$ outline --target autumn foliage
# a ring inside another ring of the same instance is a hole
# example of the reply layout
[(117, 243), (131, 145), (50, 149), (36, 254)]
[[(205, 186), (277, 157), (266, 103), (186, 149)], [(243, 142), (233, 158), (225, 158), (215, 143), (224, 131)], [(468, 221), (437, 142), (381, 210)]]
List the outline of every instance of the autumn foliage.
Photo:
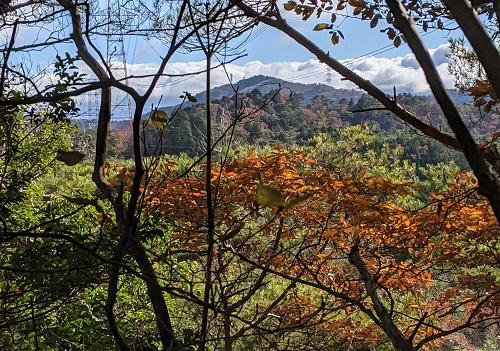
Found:
[[(487, 202), (475, 193), (475, 182), (465, 173), (459, 174), (446, 192), (432, 195), (425, 207), (408, 209), (404, 205), (404, 199), (415, 195), (419, 190), (414, 185), (397, 183), (383, 178), (367, 176), (365, 170), (355, 177), (344, 176), (343, 170), (324, 166), (309, 157), (302, 151), (286, 151), (279, 147), (260, 157), (250, 150), (247, 155), (225, 163), (223, 168), (214, 164), (212, 183), (215, 195), (216, 246), (211, 254), (217, 257), (231, 257), (239, 265), (247, 265), (271, 272), (274, 279), (296, 282), (302, 287), (294, 296), (293, 303), (286, 299), (273, 312), (281, 316), (280, 326), (306, 320), (317, 333), (336, 331), (335, 344), (348, 342), (365, 348), (384, 342), (382, 327), (359, 270), (350, 258), (354, 249), (376, 282), (377, 293), (397, 327), (415, 345), (440, 343), (451, 329), (498, 322), (499, 291), (498, 264), (499, 227)], [(174, 228), (167, 250), (206, 253), (206, 196), (203, 167), (194, 176), (178, 177), (174, 163), (165, 162), (161, 177), (144, 191), (147, 216), (161, 215), (169, 220)], [(328, 314), (314, 312), (321, 305)]]

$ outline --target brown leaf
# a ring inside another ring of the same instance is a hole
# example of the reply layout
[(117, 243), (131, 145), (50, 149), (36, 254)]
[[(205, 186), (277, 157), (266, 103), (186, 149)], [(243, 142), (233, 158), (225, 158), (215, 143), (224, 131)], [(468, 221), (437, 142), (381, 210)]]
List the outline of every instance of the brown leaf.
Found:
[(332, 41), (333, 45), (335, 45), (339, 43), (339, 37), (337, 33), (334, 33), (331, 38), (331, 43)]
[(395, 47), (399, 47), (401, 44), (401, 39), (398, 35), (394, 40), (393, 42)]

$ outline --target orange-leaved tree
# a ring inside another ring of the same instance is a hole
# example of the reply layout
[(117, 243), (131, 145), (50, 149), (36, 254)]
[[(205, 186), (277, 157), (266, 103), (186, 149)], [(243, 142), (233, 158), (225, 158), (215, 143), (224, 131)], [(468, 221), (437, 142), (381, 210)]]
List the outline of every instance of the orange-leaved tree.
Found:
[[(415, 350), (442, 343), (448, 336), (470, 328), (484, 328), (498, 322), (498, 307), (500, 287), (498, 281), (498, 224), (486, 200), (476, 194), (477, 187), (469, 174), (459, 174), (447, 192), (432, 195), (427, 205), (417, 209), (405, 209), (401, 204), (405, 196), (410, 196), (419, 189), (410, 184), (399, 184), (383, 178), (365, 176), (363, 172), (355, 177), (344, 177), (342, 170), (320, 165), (301, 151), (291, 151), (275, 148), (272, 152), (258, 157), (252, 153), (228, 163), (221, 169), (213, 165), (215, 240), (212, 253), (215, 257), (214, 274), (221, 283), (212, 285), (211, 306), (214, 321), (221, 315), (238, 319), (234, 312), (245, 310), (246, 322), (258, 321), (270, 329), (310, 331), (315, 340), (322, 338), (322, 347), (338, 345), (348, 342), (360, 348), (390, 342), (396, 350)], [(150, 215), (159, 214), (171, 220), (172, 234), (167, 244), (170, 255), (190, 253), (199, 265), (203, 266), (207, 248), (204, 170), (190, 177), (176, 177), (171, 164), (166, 164), (167, 180), (157, 184), (153, 181), (147, 195), (146, 212)], [(263, 307), (261, 291), (266, 291), (268, 283), (278, 288), (271, 301)], [(243, 335), (232, 327), (223, 338), (234, 343)], [(193, 276), (203, 272), (193, 268)], [(238, 307), (227, 311), (229, 304)]]
[[(234, 2), (247, 16), (281, 31), (315, 55), (319, 61), (324, 63), (347, 80), (352, 82), (372, 96), (382, 105), (364, 110), (386, 110), (393, 113), (400, 119), (417, 130), (449, 147), (462, 151), (478, 180), (480, 193), (487, 197), (497, 218), (500, 219), (500, 182), (499, 178), (500, 162), (499, 152), (493, 135), (492, 141), (486, 145), (478, 145), (445, 88), (437, 70), (417, 31), (417, 25), (421, 25), (425, 32), (431, 26), (441, 29), (456, 22), (470, 43), (477, 58), (478, 66), (484, 68), (483, 87), (475, 87), (471, 93), (486, 104), (484, 97), (488, 95), (494, 100), (500, 93), (500, 73), (497, 68), (500, 63), (500, 54), (493, 40), (498, 32), (498, 2), (494, 0), (474, 2), (445, 0), (441, 1), (355, 0), (324, 1), (310, 0), (302, 0), (298, 2), (291, 0), (281, 6), (272, 1)], [(407, 42), (420, 65), (432, 92), (441, 108), (444, 117), (453, 133), (449, 134), (423, 121), (399, 104), (395, 96), (391, 97), (372, 83), (323, 50), (306, 36), (287, 23), (283, 15), (283, 11), (293, 11), (305, 20), (312, 16), (328, 18), (328, 22), (317, 23), (313, 29), (317, 31), (328, 31), (331, 36), (333, 44), (337, 44), (344, 35), (336, 24), (337, 16), (354, 17), (369, 21), (371, 28), (381, 28), (393, 42), (395, 46), (400, 46), (403, 42)], [(494, 27), (489, 33), (484, 26)]]

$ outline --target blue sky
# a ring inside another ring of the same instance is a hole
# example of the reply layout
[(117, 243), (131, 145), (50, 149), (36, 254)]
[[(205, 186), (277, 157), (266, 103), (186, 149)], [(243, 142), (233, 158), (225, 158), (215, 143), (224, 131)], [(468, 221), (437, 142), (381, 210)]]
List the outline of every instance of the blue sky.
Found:
[[(315, 24), (322, 21), (313, 17), (307, 21), (303, 21), (293, 13), (287, 13), (287, 22), (306, 35), (323, 49), (330, 52), (333, 57), (340, 59), (351, 59), (385, 47), (391, 44), (385, 33), (380, 32), (380, 26), (374, 29), (369, 29), (369, 22), (347, 17), (340, 27), (347, 40), (341, 40), (338, 45), (333, 46), (327, 31), (317, 32), (311, 31)], [(314, 57), (310, 53), (278, 30), (259, 24), (250, 36), (251, 40), (245, 47), (247, 56), (237, 62), (242, 63), (258, 60), (264, 63), (269, 63), (277, 61), (306, 61)], [(149, 44), (135, 40), (127, 44), (128, 50), (128, 61), (132, 63), (151, 63), (158, 62), (158, 56), (151, 47), (156, 47), (160, 44), (152, 38)], [(437, 30), (435, 31), (430, 30), (424, 37), (425, 43), (430, 48), (434, 48), (448, 42), (449, 32)], [(408, 46), (403, 44), (398, 48), (393, 48), (377, 55), (381, 57), (394, 57), (406, 55), (410, 52)], [(182, 62), (202, 60), (204, 56), (200, 53), (193, 53), (189, 55), (176, 55), (175, 61)]]
[[(285, 17), (292, 26), (307, 36), (333, 57), (342, 61), (357, 73), (370, 80), (383, 89), (389, 91), (395, 86), (401, 91), (427, 94), (428, 89), (423, 76), (407, 45), (403, 44), (398, 48), (393, 48), (385, 33), (381, 33), (382, 23), (375, 29), (369, 29), (369, 22), (347, 17), (340, 27), (346, 38), (334, 47), (327, 31), (316, 32), (312, 30), (315, 24), (325, 20), (312, 18), (305, 22), (293, 13), (287, 13)], [(278, 30), (259, 24), (250, 35), (250, 39), (244, 47), (246, 56), (227, 66), (229, 72), (233, 77), (233, 81), (259, 74), (267, 75), (302, 83), (327, 83), (340, 88), (356, 88), (333, 73), (331, 82), (326, 81), (328, 71), (326, 67), (314, 59), (313, 55)], [(152, 74), (156, 72), (161, 56), (165, 51), (165, 46), (155, 39), (140, 38), (124, 41), (128, 74)], [(161, 98), (162, 104), (176, 104), (180, 93), (185, 90), (195, 93), (205, 90), (203, 77), (196, 76), (189, 78), (162, 78), (150, 101), (155, 105)], [(431, 52), (447, 86), (452, 87), (453, 83), (447, 71), (446, 45), (449, 33), (445, 31), (434, 31), (423, 36), (425, 43)], [(199, 52), (188, 54), (176, 54), (167, 67), (166, 73), (181, 74), (202, 70), (204, 66), (204, 56)], [(30, 56), (33, 64), (43, 66), (52, 63), (56, 51), (50, 49), (42, 52), (32, 52)], [(24, 28), (17, 38), (17, 45), (23, 45), (33, 41), (36, 36), (43, 36), (37, 28)], [(213, 85), (228, 84), (226, 74), (220, 69), (213, 73)], [(129, 80), (130, 85), (140, 90), (145, 89), (149, 80)], [(62, 55), (66, 50), (74, 54), (75, 50), (72, 44), (58, 46), (58, 52)], [(102, 40), (95, 42), (105, 54), (106, 45)], [(81, 67), (84, 72), (90, 73), (87, 68)], [(368, 54), (380, 49), (376, 54)]]

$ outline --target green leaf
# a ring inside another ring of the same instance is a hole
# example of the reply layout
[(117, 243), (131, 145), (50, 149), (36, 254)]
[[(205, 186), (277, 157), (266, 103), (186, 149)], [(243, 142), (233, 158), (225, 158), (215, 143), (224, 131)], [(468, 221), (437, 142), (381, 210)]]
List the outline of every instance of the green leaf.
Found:
[(326, 23), (320, 23), (316, 24), (313, 30), (315, 31), (319, 31), (327, 29), (331, 28), (330, 27), (330, 25)]
[(85, 156), (83, 153), (76, 151), (59, 151), (58, 156), (57, 154), (56, 159), (64, 163), (69, 166), (73, 166), (77, 164), (82, 161)]
[(263, 184), (259, 183), (257, 186), (257, 200), (260, 206), (266, 206), (274, 208), (278, 208), (282, 206), (283, 198), (279, 190), (273, 188)]
[(95, 199), (91, 199), (76, 197), (63, 196), (65, 195), (62, 196), (69, 202), (77, 205), (92, 206), (97, 206), (97, 200)]
[(288, 208), (298, 205), (308, 200), (313, 194), (311, 193), (306, 193), (302, 195), (301, 195), (290, 200), (286, 203), (285, 207)]

